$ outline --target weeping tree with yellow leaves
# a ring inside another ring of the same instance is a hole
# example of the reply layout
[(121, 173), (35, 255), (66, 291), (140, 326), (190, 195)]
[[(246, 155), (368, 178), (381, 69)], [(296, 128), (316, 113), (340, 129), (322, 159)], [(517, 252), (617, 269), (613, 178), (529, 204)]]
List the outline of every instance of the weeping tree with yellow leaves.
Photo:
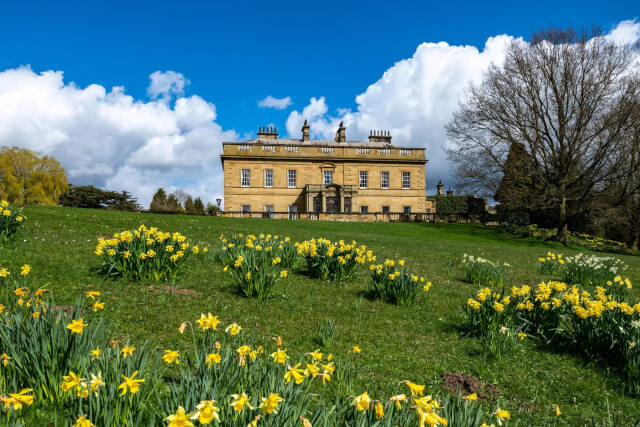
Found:
[(54, 157), (43, 156), (36, 152), (24, 148), (0, 146), (0, 199), (6, 200), (11, 203), (26, 204), (42, 204), (53, 205), (57, 204), (59, 197), (68, 187), (65, 171)]

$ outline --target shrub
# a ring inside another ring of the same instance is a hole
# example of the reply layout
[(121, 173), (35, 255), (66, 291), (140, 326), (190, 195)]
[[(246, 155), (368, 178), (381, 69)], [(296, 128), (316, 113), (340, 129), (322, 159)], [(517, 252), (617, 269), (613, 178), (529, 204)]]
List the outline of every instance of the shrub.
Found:
[(371, 250), (367, 251), (366, 246), (360, 246), (354, 241), (350, 244), (346, 244), (344, 240), (337, 242), (332, 242), (326, 239), (320, 238), (313, 239), (296, 244), (298, 254), (303, 256), (308, 270), (312, 277), (324, 280), (340, 281), (349, 279), (353, 276), (359, 265), (376, 260)]
[(154, 227), (150, 228), (142, 225), (136, 230), (115, 233), (111, 238), (100, 238), (94, 254), (102, 258), (103, 262), (101, 270), (104, 274), (118, 276), (134, 281), (145, 280), (174, 280), (180, 270), (184, 265), (191, 254), (199, 252), (199, 247), (190, 243), (184, 236), (177, 232), (171, 233), (160, 231)]
[(24, 216), (21, 209), (12, 208), (6, 200), (2, 200), (0, 203), (0, 239), (5, 241), (14, 238), (19, 228), (26, 220), (26, 216)]
[(584, 286), (593, 285), (604, 285), (606, 282), (611, 281), (622, 271), (626, 269), (626, 265), (621, 260), (611, 257), (600, 257), (593, 255), (586, 255), (581, 253), (571, 257), (566, 257), (563, 272), (563, 280), (568, 283), (573, 284), (579, 284)]
[(370, 269), (372, 273), (370, 281), (369, 293), (375, 298), (398, 305), (407, 305), (412, 303), (421, 289), (428, 291), (432, 282), (425, 282), (424, 278), (410, 273), (405, 265), (404, 260), (393, 260), (387, 259), (380, 265), (371, 264)]
[(475, 257), (471, 255), (464, 254), (462, 261), (462, 264), (465, 271), (465, 279), (470, 282), (480, 286), (502, 286), (503, 284), (506, 273), (506, 268), (510, 267), (510, 265), (506, 263), (501, 264), (492, 262), (486, 259), (479, 257)]

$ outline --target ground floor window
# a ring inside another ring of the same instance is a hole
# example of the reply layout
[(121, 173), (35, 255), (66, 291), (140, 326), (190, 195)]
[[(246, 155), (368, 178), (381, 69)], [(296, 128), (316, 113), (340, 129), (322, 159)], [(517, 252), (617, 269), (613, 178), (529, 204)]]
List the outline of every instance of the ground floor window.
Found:
[(386, 214), (390, 213), (390, 207), (388, 206), (382, 206), (382, 213)]
[(265, 205), (265, 212), (274, 212), (274, 205)]
[(412, 213), (411, 212), (411, 207), (409, 206), (404, 206), (403, 209), (403, 213), (408, 214)]
[(289, 219), (296, 219), (298, 218), (297, 207), (296, 205), (290, 205), (288, 208), (289, 215)]
[(351, 197), (344, 197), (344, 202), (343, 211), (347, 213), (350, 213), (351, 211)]
[(338, 212), (338, 204), (337, 197), (331, 196), (330, 197), (326, 197), (326, 212), (328, 212), (333, 213)]
[(251, 206), (249, 205), (241, 205), (241, 211), (244, 212), (251, 212)]
[(316, 196), (314, 197), (313, 198), (313, 212), (321, 212), (322, 208), (322, 200), (320, 196)]
[(368, 206), (360, 206), (360, 212), (363, 213), (368, 213)]

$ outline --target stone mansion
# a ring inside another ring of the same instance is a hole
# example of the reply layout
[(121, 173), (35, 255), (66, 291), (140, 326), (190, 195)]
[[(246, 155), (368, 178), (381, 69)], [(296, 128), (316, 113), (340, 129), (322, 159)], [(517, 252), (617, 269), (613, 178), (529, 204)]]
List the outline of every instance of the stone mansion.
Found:
[(392, 145), (390, 132), (384, 131), (371, 131), (368, 141), (346, 141), (346, 128), (341, 122), (334, 141), (311, 140), (309, 136), (309, 126), (305, 120), (302, 130), (302, 139), (279, 139), (275, 128), (260, 128), (256, 139), (243, 142), (224, 142), (221, 158), (224, 174), (224, 212), (259, 212), (263, 213), (288, 212), (290, 217), (303, 213), (349, 214), (430, 213), (433, 207), (426, 199), (425, 163), (425, 148), (408, 148)]

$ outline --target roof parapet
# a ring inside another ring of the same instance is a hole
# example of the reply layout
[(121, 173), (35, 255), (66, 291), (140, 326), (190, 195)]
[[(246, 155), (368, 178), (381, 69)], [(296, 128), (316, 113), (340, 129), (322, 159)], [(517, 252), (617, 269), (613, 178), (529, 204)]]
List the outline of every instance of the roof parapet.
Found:
[(259, 139), (278, 139), (278, 134), (277, 129), (274, 125), (270, 127), (260, 127), (259, 126), (257, 135)]

